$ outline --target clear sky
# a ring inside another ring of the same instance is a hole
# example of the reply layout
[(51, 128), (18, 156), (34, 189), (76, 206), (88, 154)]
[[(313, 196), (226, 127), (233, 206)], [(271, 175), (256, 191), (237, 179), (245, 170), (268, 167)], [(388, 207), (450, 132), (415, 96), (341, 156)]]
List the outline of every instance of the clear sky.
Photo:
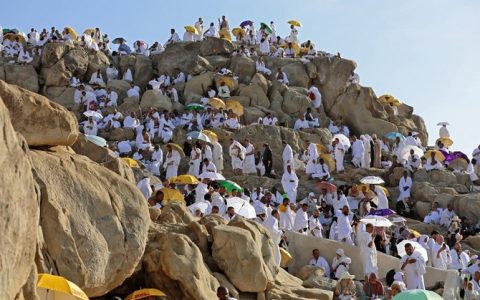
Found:
[(333, 53), (340, 52), (342, 56), (356, 61), (362, 85), (372, 87), (378, 96), (388, 92), (415, 108), (415, 112), (425, 119), (432, 144), (438, 135), (437, 121), (449, 121), (451, 125), (449, 129), (455, 143), (452, 149), (464, 151), (470, 156), (473, 149), (480, 144), (480, 135), (478, 130), (480, 73), (480, 0), (288, 0), (196, 1), (188, 0), (166, 1), (161, 0), (129, 1), (84, 0), (78, 1), (29, 0), (18, 3), (14, 1), (4, 1), (0, 23), (5, 28), (15, 27), (28, 32), (30, 27), (40, 28), (54, 26), (62, 28), (68, 25), (80, 31), (88, 27), (99, 27), (112, 38), (123, 35), (130, 43), (140, 38), (150, 43), (156, 40), (163, 42), (167, 39), (170, 28), (175, 28), (182, 34), (184, 25), (192, 25), (201, 15), (206, 23), (216, 21), (219, 16), (226, 15), (232, 27), (247, 19), (251, 19), (257, 23), (275, 21), (279, 35), (285, 36), (289, 32), (287, 20), (296, 18), (302, 22), (299, 35), (301, 40), (312, 39), (318, 49)]

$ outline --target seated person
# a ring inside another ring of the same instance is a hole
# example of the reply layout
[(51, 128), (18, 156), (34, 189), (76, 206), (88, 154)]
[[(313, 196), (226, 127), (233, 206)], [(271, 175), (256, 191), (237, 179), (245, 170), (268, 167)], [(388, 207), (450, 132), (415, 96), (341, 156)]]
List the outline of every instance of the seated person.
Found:
[(368, 281), (365, 282), (363, 288), (365, 295), (368, 299), (372, 299), (383, 298), (383, 297), (385, 293), (383, 285), (377, 278), (376, 274), (372, 272), (369, 276)]
[(305, 121), (305, 116), (303, 115), (301, 115), (299, 119), (297, 119), (294, 125), (294, 130), (298, 131), (299, 130), (306, 129), (310, 128), (309, 123), (306, 119)]
[(410, 170), (411, 172), (415, 172), (417, 170), (422, 167), (421, 160), (421, 159), (418, 155), (414, 153), (414, 149), (410, 150), (410, 154), (407, 161), (406, 166), (406, 168)]
[(424, 164), (424, 168), (428, 171), (435, 170), (443, 170), (443, 166), (441, 162), (437, 161), (435, 158), (435, 152), (431, 152), (430, 155), (430, 157), (428, 157), (425, 166)]
[[(308, 123), (310, 128), (316, 128), (320, 126), (318, 118), (315, 118), (312, 113), (312, 110), (309, 106), (304, 114), (305, 119)], [(347, 135), (346, 135), (347, 137), (349, 136)]]
[(102, 76), (101, 71), (99, 68), (96, 72), (91, 75), (91, 80), (90, 78), (89, 84), (97, 84), (102, 86), (106, 84), (105, 83)]
[(309, 265), (322, 268), (324, 271), (324, 276), (329, 277), (330, 273), (330, 267), (328, 263), (324, 257), (320, 256), (320, 252), (318, 249), (314, 249), (312, 252), (313, 257), (312, 258), (309, 263)]
[(230, 98), (230, 91), (228, 86), (222, 81), (219, 88), (218, 89), (218, 97), (223, 98)]
[(224, 122), (224, 126), (227, 128), (232, 129), (238, 129), (240, 128), (240, 124), (238, 120), (238, 118), (235, 114), (231, 113), (230, 112), (229, 118)]
[(313, 179), (314, 178), (318, 178), (318, 179), (323, 181), (328, 179), (330, 176), (329, 170), (329, 166), (325, 163), (323, 158), (320, 158), (316, 161), (318, 161), (315, 165), (314, 169), (314, 173), (311, 175)]
[(336, 279), (340, 278), (343, 273), (349, 270), (350, 264), (351, 264), (351, 260), (349, 257), (345, 256), (344, 251), (344, 250), (340, 248), (336, 250), (336, 255), (333, 259), (332, 264), (332, 278)]
[(287, 76), (285, 72), (283, 72), (281, 68), (278, 68), (277, 72), (275, 76), (275, 79), (280, 82), (284, 84), (288, 85), (289, 83)]
[(277, 124), (278, 120), (276, 117), (272, 116), (272, 114), (271, 113), (267, 113), (267, 115), (263, 118), (262, 123), (264, 125), (273, 126)]

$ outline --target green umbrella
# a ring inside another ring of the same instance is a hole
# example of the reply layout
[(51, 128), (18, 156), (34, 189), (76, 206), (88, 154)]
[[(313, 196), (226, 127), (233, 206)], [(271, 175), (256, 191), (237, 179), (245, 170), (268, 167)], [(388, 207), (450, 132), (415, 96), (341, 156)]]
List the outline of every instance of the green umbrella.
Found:
[(426, 290), (421, 290), (418, 289), (414, 290), (408, 290), (400, 293), (396, 295), (393, 299), (394, 300), (440, 300), (444, 299), (441, 296), (434, 292)]
[(243, 190), (238, 184), (232, 181), (228, 180), (220, 180), (216, 181), (220, 186), (225, 188), (227, 192), (230, 192), (234, 190), (241, 191)]
[(272, 34), (273, 32), (273, 30), (265, 23), (260, 23), (262, 29), (263, 28), (268, 34)]
[(202, 105), (198, 103), (192, 103), (185, 106), (186, 111), (187, 110), (205, 110), (205, 107)]

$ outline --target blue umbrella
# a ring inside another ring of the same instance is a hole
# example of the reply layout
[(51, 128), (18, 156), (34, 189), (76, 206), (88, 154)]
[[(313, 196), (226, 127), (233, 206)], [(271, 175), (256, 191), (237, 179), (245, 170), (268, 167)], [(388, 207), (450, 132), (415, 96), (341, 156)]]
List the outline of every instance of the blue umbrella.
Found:
[(253, 25), (253, 21), (249, 20), (245, 20), (247, 21), (242, 21), (244, 22), (240, 23), (240, 27), (251, 26)]
[(369, 215), (380, 216), (387, 216), (391, 215), (396, 214), (396, 212), (390, 209), (381, 209), (377, 210), (374, 210), (370, 211)]
[(401, 139), (402, 140), (406, 138), (400, 133), (398, 132), (390, 132), (386, 134), (385, 133), (385, 137), (389, 139), (395, 140), (397, 137)]

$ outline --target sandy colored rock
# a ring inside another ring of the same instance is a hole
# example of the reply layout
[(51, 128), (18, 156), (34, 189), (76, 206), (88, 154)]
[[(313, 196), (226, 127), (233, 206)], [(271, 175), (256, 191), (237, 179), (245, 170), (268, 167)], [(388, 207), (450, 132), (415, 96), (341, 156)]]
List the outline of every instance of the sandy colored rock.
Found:
[(202, 217), (203, 218), (199, 220), (199, 223), (205, 226), (207, 230), (210, 235), (213, 234), (213, 228), (214, 228), (219, 225), (226, 225), (227, 223), (227, 221), (221, 216), (216, 214), (212, 214)]
[(134, 80), (134, 84), (137, 85), (143, 89), (145, 89), (148, 83), (153, 77), (153, 71), (152, 62), (150, 58), (146, 56), (141, 55), (137, 55), (136, 58), (134, 69), (133, 71), (135, 75), (133, 79)]
[(60, 105), (49, 100), (45, 97), (12, 85), (9, 85), (4, 82), (0, 82), (0, 96), (8, 109), (16, 131), (23, 135), (30, 146), (55, 145), (71, 145), (76, 141), (78, 134), (78, 124), (76, 118), (65, 108)]
[(190, 74), (194, 76), (208, 70), (213, 70), (213, 69), (207, 60), (199, 55), (199, 51), (198, 46), (193, 43), (176, 43), (166, 47), (165, 51), (152, 57), (152, 61), (158, 72), (158, 74), (173, 74), (179, 70), (187, 74)]
[[(132, 140), (135, 138), (136, 134), (134, 130), (129, 128), (112, 128), (108, 130), (103, 129), (99, 131), (98, 135), (105, 138), (110, 141), (115, 141), (120, 142), (118, 141)], [(137, 112), (139, 111), (138, 109), (138, 105), (132, 105), (132, 109)], [(129, 104), (125, 103), (121, 105), (123, 109)]]
[(256, 71), (255, 61), (252, 59), (247, 57), (241, 56), (234, 56), (231, 60), (229, 69), (237, 76), (238, 76), (240, 82), (245, 84), (249, 84)]
[(148, 111), (151, 107), (155, 108), (159, 111), (162, 112), (163, 110), (167, 110), (171, 111), (173, 106), (172, 101), (169, 97), (162, 95), (160, 91), (156, 90), (148, 90), (141, 96), (140, 106), (143, 112), (144, 111)]
[(74, 98), (75, 88), (69, 87), (49, 87), (45, 89), (44, 97), (45, 96), (52, 101), (53, 101), (65, 107), (70, 110), (74, 107), (75, 103), (74, 102)]
[(150, 221), (146, 202), (136, 186), (109, 170), (83, 156), (51, 148), (51, 152), (31, 151), (30, 156), (41, 193), (41, 215), (40, 226), (43, 240), (39, 240), (39, 255), (37, 263), (40, 272), (47, 272), (51, 271), (55, 274), (61, 274), (77, 284), (91, 297), (102, 295), (119, 285), (133, 273), (142, 256), (146, 244), (148, 228)]
[(233, 52), (234, 48), (234, 45), (229, 41), (225, 39), (214, 37), (207, 37), (201, 42), (200, 51), (200, 55), (204, 56), (221, 55), (227, 55)]
[(67, 52), (69, 50), (73, 48), (73, 46), (69, 44), (65, 43), (49, 42), (50, 43), (46, 43), (42, 49), (42, 66), (47, 68), (52, 66), (58, 62)]
[(5, 81), (11, 84), (17, 85), (23, 88), (35, 93), (39, 91), (39, 85), (37, 73), (32, 65), (28, 64), (27, 65), (9, 64), (4, 64), (5, 76)]
[(250, 98), (250, 105), (253, 106), (261, 106), (267, 108), (269, 108), (270, 104), (270, 102), (262, 87), (256, 84), (251, 84), (247, 86), (240, 87), (239, 92), (239, 96), (246, 97)]
[[(305, 92), (305, 94), (300, 93), (300, 90), (296, 89), (289, 89), (285, 92), (284, 97), (283, 105), (282, 106), (282, 110), (289, 115), (295, 118), (299, 117), (301, 114), (305, 113), (306, 109), (311, 106), (311, 102)], [(295, 122), (296, 119), (292, 119), (292, 123)]]
[(209, 86), (213, 84), (214, 77), (214, 73), (210, 72), (206, 72), (204, 73), (193, 77), (186, 83), (184, 92), (185, 104), (187, 104), (195, 100), (199, 100), (207, 91)]
[[(304, 64), (300, 62), (295, 62), (285, 65), (282, 69), (282, 71), (286, 73), (289, 81), (289, 84), (292, 86), (307, 88), (309, 87), (309, 83), (310, 79), (306, 72), (306, 70)], [(272, 71), (273, 76), (275, 75), (276, 71)]]
[(257, 107), (245, 107), (244, 110), (243, 121), (244, 119), (245, 124), (250, 124), (255, 123), (260, 119), (258, 118), (263, 118), (266, 114), (260, 109)]
[(120, 104), (126, 97), (127, 99), (127, 92), (130, 88), (130, 83), (126, 81), (113, 79), (108, 81), (107, 86), (108, 87), (110, 88), (118, 94), (118, 104)]
[(238, 299), (239, 297), (239, 293), (235, 287), (228, 279), (224, 274), (217, 272), (213, 272), (212, 275), (218, 280), (220, 285), (225, 287), (228, 289), (230, 296)]
[(0, 227), (2, 231), (0, 238), (0, 263), (1, 267), (0, 278), (0, 299), (13, 299), (22, 292), (23, 287), (28, 285), (32, 278), (29, 279), (30, 274), (37, 272), (33, 270), (35, 256), (36, 238), (35, 234), (39, 219), (38, 200), (31, 170), (31, 164), (28, 157), (28, 147), (22, 137), (15, 132), (10, 120), (9, 111), (0, 100), (0, 166), (2, 170), (0, 177), (1, 194), (0, 201)]
[(261, 87), (265, 94), (267, 94), (269, 89), (270, 85), (269, 81), (260, 73), (255, 73), (251, 81), (252, 84), (255, 84)]

